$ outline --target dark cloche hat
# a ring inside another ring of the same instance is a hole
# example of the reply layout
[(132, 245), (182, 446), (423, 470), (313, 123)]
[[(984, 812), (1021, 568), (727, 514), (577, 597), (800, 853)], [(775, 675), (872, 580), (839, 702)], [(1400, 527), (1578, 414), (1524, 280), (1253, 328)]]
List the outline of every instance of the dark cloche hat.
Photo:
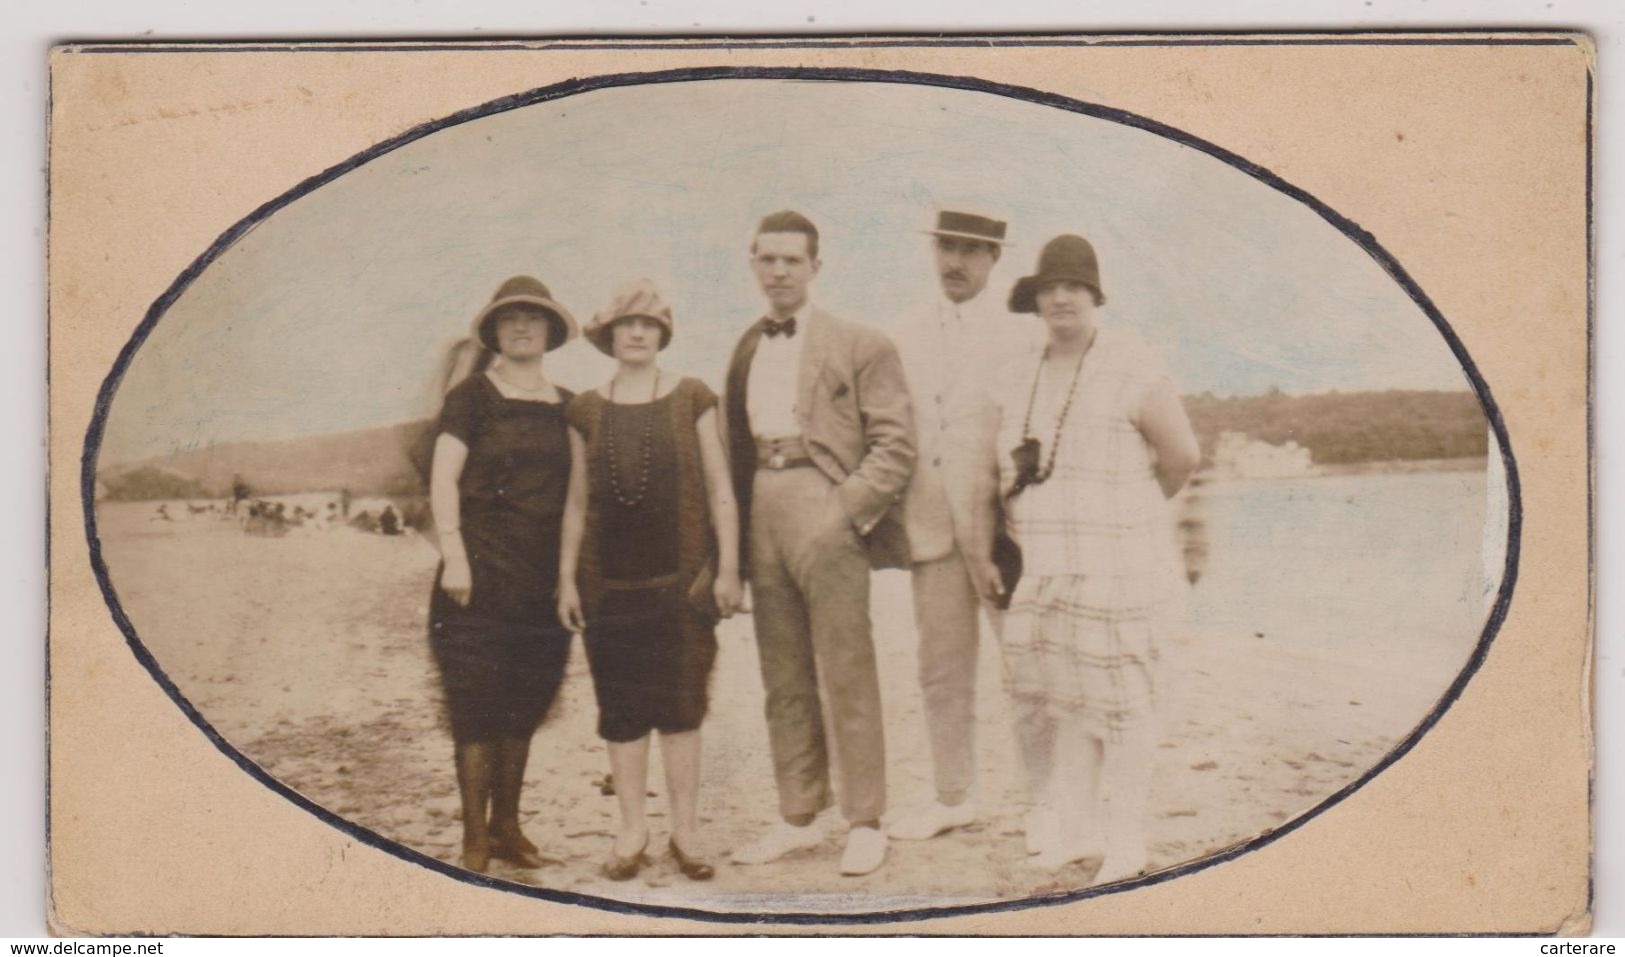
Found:
[(1009, 296), (1009, 308), (1012, 313), (1037, 313), (1036, 294), (1040, 286), (1059, 281), (1070, 281), (1082, 283), (1092, 289), (1098, 304), (1104, 304), (1105, 298), (1100, 284), (1098, 260), (1093, 246), (1081, 236), (1064, 234), (1047, 242), (1040, 253), (1036, 274), (1018, 279)]
[(535, 278), (528, 276), (515, 276), (502, 283), (490, 301), (475, 318), (473, 325), (474, 336), (491, 352), (499, 352), (494, 320), (504, 307), (519, 305), (534, 307), (548, 316), (550, 327), (547, 350), (555, 349), (577, 336), (579, 331), (576, 321), (566, 308), (554, 300), (547, 286)]

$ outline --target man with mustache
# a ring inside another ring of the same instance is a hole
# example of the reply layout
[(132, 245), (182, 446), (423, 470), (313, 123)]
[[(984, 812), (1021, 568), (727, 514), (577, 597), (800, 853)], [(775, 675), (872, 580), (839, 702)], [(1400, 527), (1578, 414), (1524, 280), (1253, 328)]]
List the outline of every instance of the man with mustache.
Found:
[[(1001, 366), (1013, 353), (1035, 350), (1039, 344), (1025, 324), (1015, 322), (985, 290), (1005, 244), (1007, 223), (978, 212), (941, 209), (931, 230), (940, 295), (899, 333), (904, 364), (915, 405), (919, 448), (917, 465), (904, 501), (904, 524), (909, 544), (918, 644), (918, 672), (924, 699), (933, 765), (936, 800), (904, 810), (889, 824), (890, 837), (920, 841), (975, 823), (975, 710), (980, 608), (984, 601), (997, 627), (1003, 586), (991, 556), (991, 529), (977, 527), (973, 507), (976, 479), (970, 446), (983, 431), (976, 422), (985, 412), (976, 400), (982, 391), (974, 386), (982, 370)], [(1031, 737), (1043, 744), (1050, 725), (1041, 717), (1016, 721), (1024, 751)], [(1043, 840), (1043, 820), (1028, 821), (1030, 850)]]
[[(809, 300), (808, 287), (820, 269), (817, 228), (799, 212), (783, 211), (763, 218), (751, 247), (751, 267), (768, 302), (768, 313), (743, 334), (730, 362), (725, 387), (725, 425), (746, 560), (782, 821), (731, 856), (737, 864), (763, 864), (824, 841), (817, 815), (832, 803), (831, 760), (839, 771), (841, 811), (850, 825), (840, 873), (866, 875), (882, 865), (888, 845), (879, 824), (885, 809), (885, 747), (878, 675), (869, 614), (870, 564), (901, 565), (902, 539), (892, 514), (916, 461), (911, 404), (896, 349), (883, 333), (820, 310)], [(827, 706), (833, 749), (826, 742), (824, 715)]]

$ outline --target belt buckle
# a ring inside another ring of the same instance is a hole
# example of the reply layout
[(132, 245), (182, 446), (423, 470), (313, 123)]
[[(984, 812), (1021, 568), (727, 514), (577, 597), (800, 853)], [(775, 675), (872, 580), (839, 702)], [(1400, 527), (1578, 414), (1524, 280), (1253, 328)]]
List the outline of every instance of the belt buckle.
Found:
[(773, 469), (778, 470), (783, 469), (786, 463), (786, 459), (782, 452), (775, 452), (768, 460), (768, 466)]

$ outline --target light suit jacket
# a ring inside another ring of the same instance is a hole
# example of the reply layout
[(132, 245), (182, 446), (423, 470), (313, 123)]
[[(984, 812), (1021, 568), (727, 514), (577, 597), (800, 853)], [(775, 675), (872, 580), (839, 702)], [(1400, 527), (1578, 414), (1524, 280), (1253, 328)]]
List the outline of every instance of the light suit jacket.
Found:
[[(912, 474), (916, 457), (913, 411), (900, 359), (889, 337), (874, 328), (839, 318), (815, 306), (807, 322), (798, 371), (796, 416), (813, 462), (832, 482), (850, 522), (866, 542), (873, 566), (907, 567), (907, 543), (894, 510)], [(724, 393), (724, 426), (736, 497), (740, 505), (741, 556), (748, 555), (750, 503), (757, 458), (746, 397), (750, 366), (764, 329), (759, 321), (741, 337), (729, 364)]]
[(898, 330), (902, 358), (916, 410), (919, 460), (903, 502), (904, 525), (913, 563), (943, 558), (957, 548), (963, 554), (986, 554), (985, 518), (979, 514), (984, 446), (992, 442), (989, 391), (994, 381), (1016, 360), (1033, 356), (1042, 346), (1042, 335), (1029, 316), (1013, 316), (982, 300), (992, 295), (986, 292), (975, 304), (962, 306), (964, 325), (956, 343), (944, 343), (941, 327), (948, 301), (939, 297), (933, 308), (905, 320)]

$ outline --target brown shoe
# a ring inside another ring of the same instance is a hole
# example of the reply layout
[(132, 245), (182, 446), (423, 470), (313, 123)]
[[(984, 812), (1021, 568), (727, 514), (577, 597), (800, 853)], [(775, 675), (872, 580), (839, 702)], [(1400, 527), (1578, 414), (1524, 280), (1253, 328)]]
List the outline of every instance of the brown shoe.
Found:
[(543, 867), (548, 863), (548, 859), (541, 856), (535, 845), (520, 835), (515, 838), (500, 839), (494, 840), (489, 850), (490, 857), (508, 862), (525, 869), (535, 869)]
[(604, 865), (603, 874), (612, 881), (626, 881), (636, 877), (643, 867), (649, 864), (649, 860), (646, 854), (647, 840), (647, 835), (644, 844), (636, 853), (627, 857), (622, 857), (613, 853), (610, 860)]
[(493, 846), (504, 845), (533, 854), (539, 853), (539, 848), (519, 831), (516, 826), (510, 829), (505, 829), (493, 826), (491, 830)]
[(462, 867), (476, 873), (484, 874), (488, 872), (493, 849), (490, 844), (486, 842), (472, 844), (465, 842), (463, 847), (462, 858)]
[(711, 864), (699, 858), (691, 856), (682, 851), (673, 837), (669, 842), (669, 850), (671, 855), (675, 860), (681, 873), (690, 879), (696, 881), (706, 881), (713, 878), (715, 870)]

